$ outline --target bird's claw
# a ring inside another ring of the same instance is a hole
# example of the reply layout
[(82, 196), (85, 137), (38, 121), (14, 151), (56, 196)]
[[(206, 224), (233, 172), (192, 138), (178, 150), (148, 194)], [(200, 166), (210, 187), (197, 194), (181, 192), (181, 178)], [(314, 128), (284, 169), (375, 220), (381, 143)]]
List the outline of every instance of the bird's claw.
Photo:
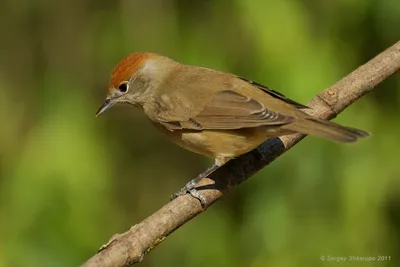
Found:
[(206, 204), (206, 200), (205, 197), (194, 188), (189, 188), (187, 185), (180, 190), (174, 194), (172, 196), (171, 194), (170, 200), (172, 200), (180, 196), (185, 195), (188, 193), (193, 197), (199, 200), (203, 208)]

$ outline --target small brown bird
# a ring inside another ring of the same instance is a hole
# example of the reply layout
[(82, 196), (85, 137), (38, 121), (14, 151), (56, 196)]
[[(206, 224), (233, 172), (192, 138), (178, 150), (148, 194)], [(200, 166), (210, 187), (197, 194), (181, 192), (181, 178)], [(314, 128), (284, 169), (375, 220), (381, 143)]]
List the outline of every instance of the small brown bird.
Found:
[(166, 57), (151, 53), (138, 52), (132, 54), (120, 61), (112, 72), (106, 100), (97, 112), (97, 116), (117, 103), (129, 103), (141, 109), (154, 125), (172, 141), (186, 149), (215, 159), (214, 165), (188, 183), (174, 197), (189, 193), (204, 204), (206, 199), (195, 189), (196, 184), (202, 179), (233, 158), (251, 151), (268, 138), (295, 133), (308, 134), (340, 142), (353, 142), (362, 137), (368, 136), (367, 132), (313, 117), (303, 112), (302, 109), (308, 108), (261, 84), (227, 73), (201, 67), (185, 65)]

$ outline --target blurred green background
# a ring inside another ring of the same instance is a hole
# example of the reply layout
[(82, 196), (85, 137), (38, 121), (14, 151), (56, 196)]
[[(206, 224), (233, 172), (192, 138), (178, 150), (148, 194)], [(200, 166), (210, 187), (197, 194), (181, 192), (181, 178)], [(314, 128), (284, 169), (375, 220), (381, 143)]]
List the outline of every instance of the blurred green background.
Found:
[[(0, 250), (0, 266), (77, 266), (88, 258), (114, 234), (122, 232), (152, 213), (168, 201), (170, 195), (209, 165), (212, 161), (179, 148), (165, 140), (136, 109), (119, 105), (99, 118), (93, 116), (105, 97), (110, 71), (121, 58), (134, 51), (150, 51), (163, 54), (182, 62), (232, 72), (267, 85), (304, 104), (316, 94), (400, 39), (400, 2), (396, 0), (341, 0), (329, 1), (307, 0), (196, 0), (135, 0), (103, 1), (2, 0), (0, 4)], [(373, 92), (350, 107), (335, 121), (373, 132), (373, 136), (354, 145), (343, 145), (309, 137), (197, 218), (182, 227), (144, 258), (142, 266), (255, 266), (333, 266), (338, 263), (327, 260), (329, 256), (389, 256), (390, 261), (346, 262), (348, 266), (400, 266), (400, 204), (399, 133), (400, 78), (397, 74), (378, 86)]]

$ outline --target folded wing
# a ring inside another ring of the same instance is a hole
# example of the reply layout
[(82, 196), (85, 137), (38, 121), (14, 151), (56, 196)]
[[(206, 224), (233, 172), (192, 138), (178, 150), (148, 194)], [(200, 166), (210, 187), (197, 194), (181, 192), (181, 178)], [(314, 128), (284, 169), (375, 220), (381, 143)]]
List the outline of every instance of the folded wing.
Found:
[[(223, 130), (249, 128), (263, 126), (276, 126), (288, 124), (294, 121), (294, 117), (275, 112), (269, 109), (256, 100), (233, 91), (229, 90), (223, 90), (215, 93), (210, 101), (194, 114), (193, 110), (190, 112), (175, 112), (170, 110), (167, 117), (165, 111), (158, 121), (170, 130), (182, 129), (195, 130)], [(179, 101), (175, 98), (174, 103), (175, 109), (179, 108)], [(181, 105), (191, 106), (190, 103), (181, 103)], [(165, 106), (165, 103), (160, 103), (160, 106)], [(162, 96), (158, 101), (163, 101)]]

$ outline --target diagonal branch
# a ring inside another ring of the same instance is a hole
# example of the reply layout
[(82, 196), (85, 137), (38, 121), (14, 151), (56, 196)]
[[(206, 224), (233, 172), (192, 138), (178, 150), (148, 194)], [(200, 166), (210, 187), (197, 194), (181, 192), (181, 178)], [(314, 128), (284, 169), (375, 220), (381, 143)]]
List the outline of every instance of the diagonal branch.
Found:
[[(144, 255), (156, 246), (170, 234), (188, 221), (204, 211), (198, 200), (188, 195), (177, 198), (167, 204), (143, 221), (137, 224), (125, 233), (114, 236), (107, 244), (102, 247), (98, 253), (81, 266), (85, 267), (119, 267), (139, 262), (143, 259)], [(321, 92), (307, 104), (313, 109), (308, 112), (313, 115), (325, 119), (332, 119), (355, 101), (370, 91), (377, 85), (400, 69), (400, 40), (398, 42), (327, 89)], [(207, 207), (219, 199), (223, 194), (228, 192), (246, 180), (304, 138), (304, 135), (297, 134), (270, 139), (260, 146), (264, 159), (258, 159), (251, 153), (246, 154), (230, 162), (218, 170), (211, 176), (213, 180), (206, 178), (200, 184), (200, 188), (207, 201)]]

